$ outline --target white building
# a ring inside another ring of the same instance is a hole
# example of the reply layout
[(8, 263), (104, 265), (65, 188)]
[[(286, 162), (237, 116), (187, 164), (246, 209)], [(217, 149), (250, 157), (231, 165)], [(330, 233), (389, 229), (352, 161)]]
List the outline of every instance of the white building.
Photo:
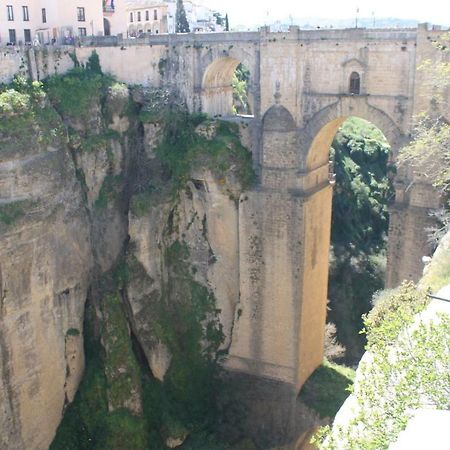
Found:
[[(176, 0), (105, 0), (104, 12), (105, 20), (105, 35), (117, 35), (121, 34), (126, 37), (135, 37), (144, 34), (151, 34), (172, 33), (176, 33)], [(191, 31), (197, 32), (218, 31), (223, 31), (222, 27), (218, 26), (212, 10), (203, 5), (194, 3), (189, 0), (184, 0), (184, 5), (189, 26)]]
[[(217, 25), (216, 17), (213, 15), (213, 11), (207, 7), (201, 4), (195, 3), (190, 0), (183, 0), (183, 2), (189, 27), (191, 32), (202, 32), (223, 31), (223, 27)], [(169, 10), (168, 25), (169, 33), (176, 33), (176, 0), (168, 0)]]
[(13, 44), (23, 44), (36, 43), (36, 37), (42, 45), (54, 42), (63, 43), (72, 42), (75, 37), (87, 35), (103, 35), (104, 31), (103, 12), (103, 0), (7, 0), (0, 3), (0, 45)]

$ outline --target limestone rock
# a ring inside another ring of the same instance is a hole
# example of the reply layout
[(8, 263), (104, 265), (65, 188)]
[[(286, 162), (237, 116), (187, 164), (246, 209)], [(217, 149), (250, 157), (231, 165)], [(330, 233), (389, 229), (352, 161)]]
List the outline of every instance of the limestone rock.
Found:
[(197, 126), (195, 132), (199, 135), (207, 139), (207, 140), (211, 140), (215, 138), (217, 134), (218, 123), (216, 122), (203, 122), (203, 123)]
[(185, 436), (174, 438), (175, 437), (170, 437), (166, 439), (166, 446), (170, 448), (175, 448), (179, 447), (183, 444), (187, 437), (187, 433)]
[(152, 372), (153, 376), (162, 382), (164, 381), (164, 377), (166, 373), (169, 368), (172, 357), (170, 352), (166, 345), (159, 341), (154, 347), (151, 352), (149, 364), (150, 368)]
[(83, 314), (93, 260), (89, 240), (89, 224), (81, 190), (75, 176), (75, 168), (67, 148), (54, 141), (50, 147), (40, 146), (37, 139), (30, 141), (29, 149), (22, 149), (25, 155), (11, 154), (0, 161), (0, 209), (7, 204), (17, 212), (17, 216), (9, 221), (0, 220), (0, 390), (0, 448), (11, 450), (47, 449), (61, 419), (66, 398), (71, 399), (75, 393), (84, 365), (81, 336), (76, 339), (66, 335), (70, 328), (82, 330)]

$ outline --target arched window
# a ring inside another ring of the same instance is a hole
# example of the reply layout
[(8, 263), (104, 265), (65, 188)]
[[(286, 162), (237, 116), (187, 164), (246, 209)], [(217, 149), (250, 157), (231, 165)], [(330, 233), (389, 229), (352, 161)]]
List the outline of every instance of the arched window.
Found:
[(155, 8), (154, 13), (154, 20), (158, 20), (158, 12)]
[(350, 94), (359, 95), (360, 93), (360, 75), (356, 72), (352, 72), (350, 76), (350, 81), (349, 90)]

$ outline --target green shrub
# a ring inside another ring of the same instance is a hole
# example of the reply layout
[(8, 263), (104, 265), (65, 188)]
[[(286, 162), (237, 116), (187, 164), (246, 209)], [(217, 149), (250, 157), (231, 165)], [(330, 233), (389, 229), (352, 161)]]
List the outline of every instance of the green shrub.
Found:
[(423, 310), (430, 301), (424, 292), (417, 289), (414, 283), (410, 282), (405, 282), (402, 286), (394, 290), (386, 291), (380, 293), (374, 297), (375, 306), (369, 313), (363, 317), (365, 327), (364, 332), (367, 335), (368, 349), (381, 346), (384, 347), (393, 343), (397, 338), (401, 330), (402, 330), (413, 322), (415, 315)]
[(71, 328), (67, 331), (66, 336), (79, 336), (80, 334), (80, 330), (75, 328)]

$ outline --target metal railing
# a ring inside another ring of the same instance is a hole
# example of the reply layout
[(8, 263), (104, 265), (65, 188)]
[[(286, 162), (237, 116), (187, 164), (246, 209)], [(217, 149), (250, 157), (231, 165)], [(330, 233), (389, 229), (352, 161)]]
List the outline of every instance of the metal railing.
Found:
[(446, 302), (450, 303), (450, 299), (448, 299), (441, 297), (430, 294), (427, 294), (427, 296), (433, 299)]

